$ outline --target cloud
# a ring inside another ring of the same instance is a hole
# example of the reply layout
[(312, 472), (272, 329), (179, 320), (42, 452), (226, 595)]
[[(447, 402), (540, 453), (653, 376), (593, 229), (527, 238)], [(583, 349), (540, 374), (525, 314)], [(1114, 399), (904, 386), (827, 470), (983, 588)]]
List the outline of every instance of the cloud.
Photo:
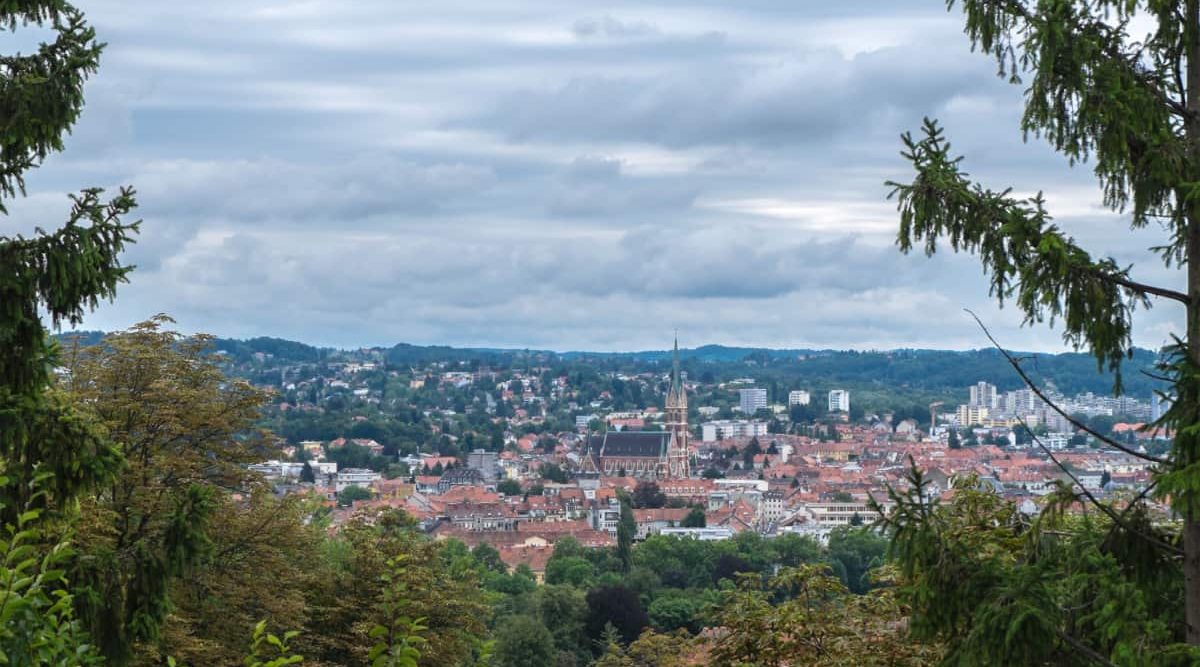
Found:
[[(86, 326), (118, 329), (161, 310), (178, 316), (183, 327), (229, 335), (273, 335), (337, 345), (413, 342), (609, 349), (656, 347), (678, 326), (691, 342), (820, 347), (978, 347), (983, 341), (960, 307), (976, 308), (1013, 348), (1058, 349), (1058, 334), (1045, 328), (1019, 330), (1015, 311), (996, 311), (975, 257), (904, 255), (894, 249), (896, 215), (882, 182), (908, 177), (897, 137), (929, 115), (941, 118), (973, 174), (993, 186), (1045, 192), (1062, 225), (1101, 253), (1139, 264), (1136, 275), (1168, 284), (1180, 277), (1139, 249), (1156, 243), (1154, 229), (1131, 235), (1120, 217), (1103, 213), (1088, 169), (1072, 169), (1042, 144), (1019, 142), (1020, 90), (997, 79), (992, 61), (969, 50), (959, 16), (938, 3), (620, 0), (598, 12), (594, 3), (457, 0), (435, 3), (218, 0), (199, 4), (93, 0), (87, 10), (108, 49), (66, 153), (52, 157), (29, 178), (30, 195), (0, 221), (0, 235), (51, 226), (66, 213), (65, 193), (90, 185), (138, 187), (144, 232), (127, 257), (139, 267), (116, 301), (89, 317)], [(1168, 307), (1138, 317), (1138, 341), (1159, 344), (1181, 318)]]
[(625, 22), (606, 15), (599, 18), (583, 18), (576, 21), (572, 27), (572, 32), (578, 37), (582, 39), (601, 37), (621, 39), (660, 35), (661, 32), (658, 27), (650, 23), (641, 21)]
[(515, 92), (475, 120), (481, 127), (497, 129), (514, 141), (596, 140), (601, 141), (643, 141), (677, 148), (709, 144), (749, 143), (766, 147), (828, 142), (844, 134), (871, 134), (879, 119), (893, 113), (933, 113), (965, 95), (980, 94), (997, 89), (985, 63), (941, 58), (940, 50), (913, 45), (885, 48), (847, 58), (830, 49), (787, 53), (764, 63), (728, 63), (701, 69), (684, 68), (653, 76), (620, 76), (592, 75), (573, 78), (559, 86)]

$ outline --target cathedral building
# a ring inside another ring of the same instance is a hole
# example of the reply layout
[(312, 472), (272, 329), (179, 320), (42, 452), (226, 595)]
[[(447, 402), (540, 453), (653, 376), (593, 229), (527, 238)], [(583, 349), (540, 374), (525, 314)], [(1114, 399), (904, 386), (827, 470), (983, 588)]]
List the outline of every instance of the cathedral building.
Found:
[(682, 382), (679, 367), (678, 343), (676, 338), (671, 379), (665, 403), (665, 431), (610, 431), (590, 437), (588, 453), (584, 466), (607, 476), (627, 475), (643, 479), (680, 479), (689, 477), (689, 437), (687, 395)]

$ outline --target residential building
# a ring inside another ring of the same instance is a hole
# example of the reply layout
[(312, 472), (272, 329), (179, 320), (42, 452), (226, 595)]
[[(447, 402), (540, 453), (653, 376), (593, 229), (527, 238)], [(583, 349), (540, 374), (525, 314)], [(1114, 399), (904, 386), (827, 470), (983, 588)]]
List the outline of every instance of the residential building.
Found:
[(452, 468), (444, 472), (440, 478), (437, 487), (438, 493), (445, 493), (455, 486), (480, 486), (484, 484), (486, 480), (482, 474), (478, 469), (468, 467), (466, 468)]
[(718, 541), (730, 539), (734, 536), (734, 531), (729, 528), (691, 528), (676, 527), (672, 528), (663, 528), (660, 532), (661, 535), (668, 536), (674, 536), (691, 538), (701, 541)]
[(753, 415), (760, 409), (765, 409), (767, 406), (767, 390), (764, 388), (744, 388), (739, 390), (739, 403), (741, 411), (745, 414), (749, 415)]
[(788, 399), (788, 406), (803, 405), (809, 405), (811, 401), (811, 397), (809, 392), (804, 390), (794, 390), (789, 392)]
[(335, 481), (335, 489), (339, 494), (346, 488), (350, 486), (358, 486), (364, 488), (369, 488), (372, 484), (380, 479), (381, 475), (374, 471), (368, 469), (349, 468), (336, 472)]
[(975, 407), (981, 407), (991, 409), (997, 408), (997, 394), (995, 385), (989, 383), (981, 380), (969, 388), (969, 405)]
[(482, 449), (476, 449), (467, 455), (467, 467), (479, 471), (485, 481), (491, 481), (496, 479), (497, 473), (497, 453), (486, 451)]
[(765, 436), (768, 432), (767, 423), (762, 421), (742, 420), (721, 420), (717, 421), (706, 422), (701, 425), (702, 435), (702, 440), (709, 442), (739, 437)]
[(990, 410), (986, 407), (971, 405), (959, 405), (956, 412), (957, 421), (959, 426), (970, 426), (983, 424), (988, 420)]
[(849, 413), (850, 409), (850, 394), (848, 390), (836, 389), (830, 391), (828, 395), (828, 408), (829, 412), (844, 412)]

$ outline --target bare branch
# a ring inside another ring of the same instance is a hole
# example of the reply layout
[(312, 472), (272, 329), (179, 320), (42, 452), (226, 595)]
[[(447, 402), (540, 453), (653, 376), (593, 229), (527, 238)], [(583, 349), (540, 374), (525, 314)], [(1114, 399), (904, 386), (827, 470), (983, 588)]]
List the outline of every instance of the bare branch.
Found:
[(1029, 389), (1039, 398), (1076, 428), (1085, 432), (1107, 445), (1127, 454), (1140, 459), (1166, 466), (1171, 465), (1171, 460), (1136, 451), (1108, 437), (1103, 435), (1071, 416), (1055, 403), (1048, 398), (1045, 394), (1031, 379), (1011, 353), (1001, 346), (976, 314), (969, 309), (964, 309), (977, 323), (991, 343), (1005, 358), (1014, 369)]
[[(1138, 530), (1124, 522), (1123, 515), (1119, 515), (1109, 506), (1099, 501), (1079, 480), (1070, 469), (1057, 458), (1049, 448), (1045, 446), (1037, 435), (1030, 430), (1030, 434), (1037, 445), (1071, 480), (1074, 485), (1080, 490), (1081, 495), (1085, 496), (1094, 506), (1110, 518), (1114, 523), (1130, 533), (1138, 536), (1169, 553), (1182, 556), (1184, 552), (1179, 548), (1163, 541), (1152, 535), (1147, 534)], [(1027, 430), (1028, 426), (1023, 418), (1018, 418)]]

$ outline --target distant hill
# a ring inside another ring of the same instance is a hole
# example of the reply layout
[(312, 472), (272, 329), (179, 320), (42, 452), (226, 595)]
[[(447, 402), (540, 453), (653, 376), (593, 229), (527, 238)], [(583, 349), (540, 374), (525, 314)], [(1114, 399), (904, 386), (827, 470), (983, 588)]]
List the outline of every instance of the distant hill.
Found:
[[(996, 349), (962, 351), (915, 349), (875, 351), (755, 348), (707, 345), (680, 351), (681, 360), (688, 371), (720, 380), (748, 374), (763, 380), (793, 381), (798, 379), (818, 387), (839, 383), (860, 387), (872, 385), (929, 390), (962, 389), (980, 380), (991, 382), (1003, 390), (1020, 388), (1020, 380)], [(625, 352), (555, 351), (415, 345), (402, 343), (388, 348), (370, 348), (364, 351), (381, 356), (389, 364), (400, 366), (422, 365), (439, 361), (476, 363), (498, 367), (571, 363), (593, 364), (611, 370), (635, 371), (658, 368), (671, 360), (671, 349)], [(1024, 367), (1039, 383), (1050, 382), (1066, 394), (1090, 391), (1101, 395), (1112, 392), (1113, 376), (1099, 370), (1094, 358), (1085, 353), (1034, 354), (1016, 353), (1029, 358)], [(282, 363), (310, 363), (354, 356), (358, 351), (316, 347), (300, 342), (270, 337), (243, 339), (216, 338), (215, 346), (236, 362), (246, 362), (260, 352)], [(1152, 369), (1156, 354), (1139, 348), (1125, 366), (1123, 378), (1125, 393), (1146, 398), (1162, 384), (1141, 371)], [(77, 338), (85, 345), (97, 343), (104, 334), (94, 330), (57, 335), (59, 339)]]

